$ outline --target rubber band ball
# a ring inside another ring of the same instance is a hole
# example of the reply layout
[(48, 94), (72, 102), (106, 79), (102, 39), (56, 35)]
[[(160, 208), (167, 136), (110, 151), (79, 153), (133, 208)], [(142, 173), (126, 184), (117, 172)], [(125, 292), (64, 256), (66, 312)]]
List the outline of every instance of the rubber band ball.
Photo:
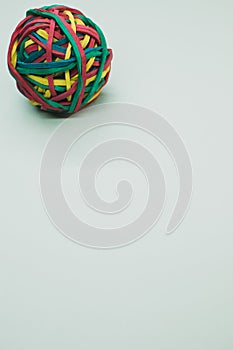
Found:
[(18, 90), (34, 105), (45, 111), (64, 114), (71, 114), (76, 112), (93, 102), (100, 94), (103, 88), (107, 83), (110, 75), (112, 58), (113, 57), (112, 50), (108, 49), (105, 37), (101, 29), (90, 19), (77, 9), (73, 9), (65, 6), (53, 5), (27, 11), (26, 18), (19, 23), (11, 37), (8, 53), (8, 63), (9, 71), (16, 81)]

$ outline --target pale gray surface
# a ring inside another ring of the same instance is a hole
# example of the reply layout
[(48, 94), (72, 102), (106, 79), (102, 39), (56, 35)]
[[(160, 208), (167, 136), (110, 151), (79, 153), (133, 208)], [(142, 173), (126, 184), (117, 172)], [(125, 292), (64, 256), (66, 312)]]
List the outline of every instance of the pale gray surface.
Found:
[[(170, 211), (164, 214), (156, 228), (141, 240), (125, 248), (111, 251), (98, 251), (84, 248), (63, 237), (51, 224), (43, 209), (38, 182), (40, 161), (45, 145), (53, 130), (63, 121), (46, 117), (30, 107), (17, 92), (6, 70), (6, 50), (10, 33), (28, 8), (48, 4), (44, 1), (36, 3), (32, 1), (14, 2), (14, 11), (10, 2), (4, 3), (1, 24), (1, 91), (2, 105), (0, 134), (1, 146), (1, 214), (0, 267), (1, 286), (0, 291), (0, 350), (100, 349), (105, 350), (155, 350), (231, 350), (233, 345), (232, 322), (233, 305), (232, 255), (233, 237), (232, 202), (233, 194), (232, 138), (233, 46), (232, 1), (183, 0), (153, 1), (146, 0), (138, 4), (126, 0), (113, 2), (102, 1), (66, 1), (67, 5), (79, 7), (103, 27), (107, 35), (109, 44), (114, 50), (114, 62), (111, 80), (99, 102), (118, 101), (136, 103), (155, 110), (163, 115), (174, 125), (185, 141), (192, 158), (194, 173), (194, 194), (190, 212), (176, 233), (168, 237), (162, 234)], [(168, 205), (171, 209), (176, 189), (175, 173), (165, 153), (158, 145), (129, 129), (127, 134), (149, 145), (160, 154), (162, 163), (166, 170), (169, 189)], [(109, 194), (100, 178), (99, 189), (105, 199)], [(117, 134), (117, 130), (108, 129), (105, 137)], [(107, 169), (105, 175), (111, 175), (111, 170)], [(89, 216), (83, 212), (84, 220)], [(114, 164), (112, 172), (117, 171)]]

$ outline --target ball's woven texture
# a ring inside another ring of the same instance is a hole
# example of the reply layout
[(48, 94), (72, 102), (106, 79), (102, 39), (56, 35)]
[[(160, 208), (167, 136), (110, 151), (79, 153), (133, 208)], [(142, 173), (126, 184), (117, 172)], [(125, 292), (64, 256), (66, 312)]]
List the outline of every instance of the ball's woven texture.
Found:
[(112, 50), (107, 48), (105, 37), (100, 28), (78, 10), (58, 5), (54, 5), (36, 9), (29, 10), (26, 15), (27, 16), (17, 27), (12, 36), (8, 53), (8, 65), (10, 72), (17, 82), (17, 86), (20, 92), (29, 99), (32, 104), (38, 106), (45, 111), (60, 113), (74, 113), (86, 106), (97, 98), (108, 80), (111, 68), (112, 54)]

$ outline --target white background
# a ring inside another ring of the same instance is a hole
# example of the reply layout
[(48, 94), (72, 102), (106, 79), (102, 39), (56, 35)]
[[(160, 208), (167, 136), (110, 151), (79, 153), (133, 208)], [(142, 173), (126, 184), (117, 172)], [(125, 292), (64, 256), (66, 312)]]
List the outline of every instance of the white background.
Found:
[[(233, 282), (232, 278), (233, 256), (232, 182), (233, 174), (232, 158), (233, 98), (233, 3), (229, 0), (176, 0), (135, 2), (126, 0), (112, 1), (67, 1), (66, 4), (80, 9), (102, 27), (114, 52), (113, 68), (110, 82), (98, 102), (126, 102), (135, 103), (159, 112), (174, 126), (184, 140), (192, 159), (194, 174), (194, 194), (189, 214), (183, 223), (173, 235), (167, 236), (162, 233), (169, 214), (146, 236), (132, 245), (121, 249), (106, 251), (84, 248), (62, 236), (51, 224), (43, 208), (40, 196), (39, 179), (40, 160), (45, 146), (51, 134), (62, 121), (41, 113), (29, 105), (17, 91), (6, 67), (6, 55), (10, 34), (29, 8), (48, 4), (44, 2), (23, 1), (11, 3), (5, 2), (1, 17), (1, 116), (0, 139), (1, 168), (0, 196), (1, 212), (0, 257), (0, 350), (49, 350), (53, 349), (150, 350), (231, 350), (233, 345), (232, 321), (233, 305)], [(161, 154), (162, 162), (168, 167), (165, 157)], [(174, 192), (170, 183), (170, 194)], [(114, 164), (112, 172), (117, 171)]]

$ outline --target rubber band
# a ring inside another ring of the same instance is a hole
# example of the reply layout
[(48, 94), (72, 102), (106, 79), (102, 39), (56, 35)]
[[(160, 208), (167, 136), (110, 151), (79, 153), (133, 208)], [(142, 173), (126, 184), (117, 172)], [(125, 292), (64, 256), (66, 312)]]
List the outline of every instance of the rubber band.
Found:
[(8, 56), (8, 66), (11, 74), (17, 82), (17, 87), (22, 94), (29, 99), (32, 104), (41, 108), (42, 110), (51, 112), (71, 114), (87, 106), (97, 98), (108, 81), (111, 69), (112, 56), (112, 50), (107, 48), (106, 40), (102, 31), (98, 26), (78, 10), (63, 6), (57, 5), (53, 5), (27, 11), (26, 18), (20, 22), (12, 35), (9, 47)]

